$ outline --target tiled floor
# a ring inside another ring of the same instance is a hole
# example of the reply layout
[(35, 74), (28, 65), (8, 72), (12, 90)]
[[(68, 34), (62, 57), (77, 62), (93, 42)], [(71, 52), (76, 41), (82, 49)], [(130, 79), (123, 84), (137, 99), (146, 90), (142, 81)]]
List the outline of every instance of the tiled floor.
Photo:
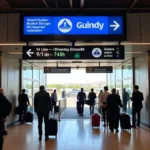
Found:
[(103, 127), (101, 122), (101, 124), (100, 128), (94, 129), (92, 129), (90, 120), (62, 120), (59, 124), (59, 130), (57, 139), (54, 137), (50, 137), (50, 139), (46, 142), (44, 141), (44, 137), (43, 135), (43, 140), (39, 143), (38, 138), (37, 121), (34, 121), (33, 125), (29, 124), (20, 126), (20, 125), (15, 126), (8, 129), (9, 135), (5, 137), (5, 139), (4, 150), (149, 150), (150, 148), (150, 133), (147, 131), (142, 129), (136, 128), (138, 129), (132, 129), (131, 133), (127, 132), (111, 133), (108, 129)]

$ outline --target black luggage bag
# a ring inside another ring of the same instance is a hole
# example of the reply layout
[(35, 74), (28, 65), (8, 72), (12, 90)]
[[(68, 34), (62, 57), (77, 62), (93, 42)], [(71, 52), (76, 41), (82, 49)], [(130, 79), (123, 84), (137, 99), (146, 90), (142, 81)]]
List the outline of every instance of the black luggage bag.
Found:
[(26, 122), (29, 123), (27, 122), (32, 123), (33, 121), (33, 113), (29, 112), (27, 112), (25, 116), (25, 122)]
[(80, 114), (81, 114), (81, 106), (79, 101), (78, 100), (76, 105), (77, 109), (77, 113)]
[(56, 106), (54, 111), (56, 112), (54, 113), (58, 113), (59, 111), (59, 106)]
[(120, 116), (120, 125), (122, 130), (129, 129), (127, 130), (131, 130), (131, 126), (130, 117), (128, 114), (122, 113)]
[(48, 136), (56, 136), (57, 138), (58, 127), (58, 123), (57, 119), (50, 118), (48, 121), (48, 123), (47, 128), (48, 126), (47, 130)]

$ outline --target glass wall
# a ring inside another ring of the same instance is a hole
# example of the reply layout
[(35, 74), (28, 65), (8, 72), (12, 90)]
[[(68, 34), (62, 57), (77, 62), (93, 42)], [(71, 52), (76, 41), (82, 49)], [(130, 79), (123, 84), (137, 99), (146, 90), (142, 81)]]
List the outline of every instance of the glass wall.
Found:
[(128, 61), (128, 62), (123, 64), (120, 66), (116, 68), (114, 68), (113, 73), (107, 75), (108, 85), (108, 86), (110, 90), (115, 87), (118, 91), (122, 101), (124, 105), (124, 111), (125, 111), (130, 114), (131, 114), (132, 101), (131, 103), (130, 98), (132, 96), (133, 86), (133, 70), (132, 61)]
[(45, 77), (46, 77), (45, 74), (44, 74), (42, 69), (37, 67), (33, 66), (30, 64), (24, 61), (22, 63), (22, 89), (26, 89), (26, 93), (28, 94), (30, 103), (31, 105), (28, 109), (29, 111), (33, 111), (34, 110), (33, 106), (33, 102), (34, 94), (39, 91), (39, 87), (40, 85), (44, 85), (44, 86), (46, 85), (45, 80), (46, 82)]

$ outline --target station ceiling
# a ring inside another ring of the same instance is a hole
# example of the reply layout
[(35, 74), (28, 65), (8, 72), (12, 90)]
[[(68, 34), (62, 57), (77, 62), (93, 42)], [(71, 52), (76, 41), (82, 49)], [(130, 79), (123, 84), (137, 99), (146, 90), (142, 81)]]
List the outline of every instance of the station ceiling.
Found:
[(150, 0), (0, 0), (0, 12), (22, 12), (37, 11), (35, 12), (39, 11), (52, 12), (50, 13), (64, 11), (69, 12), (67, 11), (76, 12), (74, 11), (81, 12), (90, 12), (99, 11), (99, 12), (103, 11), (126, 12), (139, 12), (150, 11)]

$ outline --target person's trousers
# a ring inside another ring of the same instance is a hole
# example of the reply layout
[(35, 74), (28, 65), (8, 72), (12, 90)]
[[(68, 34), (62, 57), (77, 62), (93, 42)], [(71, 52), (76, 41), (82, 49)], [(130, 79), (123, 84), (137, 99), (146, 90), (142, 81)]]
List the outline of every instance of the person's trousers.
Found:
[(94, 104), (93, 104), (91, 105), (90, 106), (90, 113), (92, 113), (93, 115), (94, 111)]
[(127, 110), (127, 103), (125, 101), (123, 104), (123, 111), (126, 112)]
[(21, 111), (19, 115), (19, 122), (24, 123), (25, 121), (25, 117), (27, 110), (27, 108), (21, 108)]
[(112, 130), (116, 129), (117, 131), (119, 124), (119, 117), (115, 116), (113, 117), (109, 117), (109, 126), (110, 130)]
[(133, 109), (132, 112), (132, 125), (135, 126), (136, 124), (136, 113), (137, 115), (137, 125), (140, 126), (140, 115), (141, 109), (136, 110), (138, 109)]
[(39, 136), (42, 136), (42, 126), (43, 120), (44, 118), (45, 128), (45, 136), (48, 136), (47, 132), (48, 126), (48, 124), (49, 114), (37, 114), (38, 116), (38, 124)]
[(54, 107), (54, 112), (55, 114), (56, 104), (58, 102), (54, 101), (52, 103), (52, 111), (53, 113), (53, 109)]
[(106, 108), (102, 107), (103, 119), (105, 125), (105, 122), (109, 123), (108, 122), (108, 112)]
[(83, 114), (84, 112), (84, 102), (80, 102), (81, 113), (79, 114)]
[(0, 150), (4, 149), (3, 148), (3, 144), (4, 140), (3, 138), (4, 128), (4, 122), (0, 122)]

